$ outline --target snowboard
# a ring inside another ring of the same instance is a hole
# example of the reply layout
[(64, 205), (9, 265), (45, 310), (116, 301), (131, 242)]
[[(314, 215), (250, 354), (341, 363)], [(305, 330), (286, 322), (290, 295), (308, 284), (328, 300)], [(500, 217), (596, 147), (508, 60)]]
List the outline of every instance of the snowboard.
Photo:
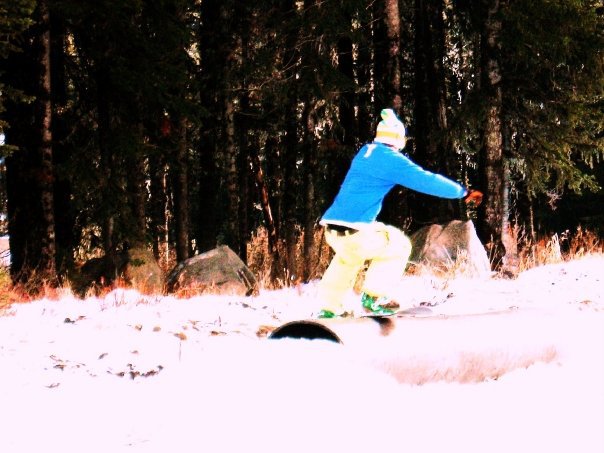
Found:
[(432, 311), (429, 307), (423, 306), (409, 308), (396, 310), (391, 314), (380, 314), (368, 313), (364, 313), (359, 317), (380, 318), (392, 317), (423, 316), (428, 316), (434, 313)]

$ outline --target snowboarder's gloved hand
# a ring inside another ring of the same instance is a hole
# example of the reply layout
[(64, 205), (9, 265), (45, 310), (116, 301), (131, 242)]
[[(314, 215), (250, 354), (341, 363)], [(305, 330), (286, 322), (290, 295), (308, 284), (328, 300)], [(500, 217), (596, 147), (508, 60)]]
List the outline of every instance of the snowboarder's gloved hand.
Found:
[(469, 189), (468, 192), (464, 198), (465, 203), (469, 206), (479, 206), (482, 202), (483, 197), (483, 193), (477, 190)]

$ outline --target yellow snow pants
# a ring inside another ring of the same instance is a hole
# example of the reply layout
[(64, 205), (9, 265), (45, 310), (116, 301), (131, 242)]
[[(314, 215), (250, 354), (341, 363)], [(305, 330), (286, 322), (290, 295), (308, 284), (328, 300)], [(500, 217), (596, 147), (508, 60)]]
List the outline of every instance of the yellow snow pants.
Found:
[(366, 261), (370, 262), (361, 291), (377, 297), (386, 296), (403, 275), (411, 250), (411, 241), (400, 229), (378, 222), (373, 222), (361, 230), (351, 233), (343, 233), (326, 228), (325, 233), (325, 239), (335, 253), (319, 284), (318, 291), (319, 298), (323, 301), (324, 309), (337, 313), (344, 311), (343, 304), (346, 295), (354, 286), (357, 276), (364, 266)]

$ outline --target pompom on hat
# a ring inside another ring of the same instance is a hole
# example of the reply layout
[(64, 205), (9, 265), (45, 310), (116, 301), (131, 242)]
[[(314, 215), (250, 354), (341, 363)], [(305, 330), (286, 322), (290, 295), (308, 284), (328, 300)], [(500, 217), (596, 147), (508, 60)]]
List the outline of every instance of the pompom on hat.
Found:
[(392, 109), (383, 109), (380, 114), (382, 119), (378, 124), (375, 139), (374, 141), (386, 144), (394, 147), (398, 150), (403, 149), (406, 143), (406, 133), (404, 124), (399, 119)]

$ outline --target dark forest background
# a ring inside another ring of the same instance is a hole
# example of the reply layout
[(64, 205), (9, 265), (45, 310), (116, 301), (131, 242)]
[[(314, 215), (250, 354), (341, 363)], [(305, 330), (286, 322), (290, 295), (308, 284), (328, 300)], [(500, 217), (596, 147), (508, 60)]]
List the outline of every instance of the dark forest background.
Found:
[(486, 194), (483, 205), (469, 213), (461, 203), (434, 199), (400, 188), (389, 195), (381, 219), (411, 232), (426, 224), (471, 217), (497, 268), (513, 262), (507, 236), (518, 240), (518, 230), (529, 238), (582, 226), (602, 233), (604, 166), (604, 4), (597, 0), (378, 0), (372, 1), (294, 0), (0, 0), (0, 124), (3, 171), (1, 201), (11, 248), (13, 282), (58, 282), (87, 255), (113, 253), (125, 244), (151, 247), (157, 258), (172, 253), (177, 261), (227, 243), (245, 261), (248, 241), (261, 226), (266, 230), (275, 279), (287, 273), (302, 239), (304, 254), (315, 248), (317, 221), (338, 189), (352, 156), (363, 142), (372, 140), (381, 108), (394, 107), (407, 126), (411, 138), (404, 152), (427, 169), (444, 174)]

